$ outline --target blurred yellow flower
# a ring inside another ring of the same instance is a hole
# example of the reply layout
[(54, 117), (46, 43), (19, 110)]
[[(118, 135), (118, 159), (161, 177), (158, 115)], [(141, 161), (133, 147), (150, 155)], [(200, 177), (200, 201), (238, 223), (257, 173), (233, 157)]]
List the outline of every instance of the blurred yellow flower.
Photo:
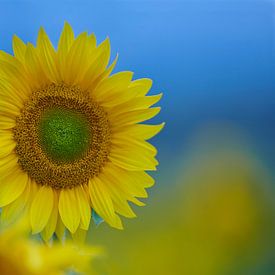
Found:
[(272, 249), (272, 239), (274, 227), (273, 221), (274, 217), (274, 205), (272, 201), (273, 190), (270, 184), (270, 179), (261, 163), (251, 154), (238, 146), (234, 148), (234, 144), (223, 143), (223, 147), (200, 148), (201, 152), (194, 155), (184, 171), (182, 182), (184, 183), (180, 217), (181, 221), (180, 227), (182, 231), (182, 253), (183, 271), (187, 274), (201, 274), (202, 270), (206, 274), (248, 274), (251, 267), (254, 269), (264, 263)]
[(122, 229), (122, 223), (119, 214), (131, 218), (136, 216), (127, 202), (140, 205), (145, 205), (136, 198), (148, 197), (145, 189), (153, 185), (155, 181), (144, 171), (155, 170), (158, 163), (156, 159), (157, 149), (146, 141), (161, 131), (163, 125), (146, 125), (141, 123), (157, 115), (161, 111), (159, 107), (149, 108), (160, 100), (162, 94), (146, 96), (152, 85), (151, 79), (132, 80), (133, 73), (125, 71), (110, 76), (117, 60), (107, 68), (110, 57), (110, 46), (109, 38), (97, 46), (94, 34), (81, 33), (76, 38), (70, 25), (66, 23), (56, 51), (44, 30), (39, 31), (36, 47), (30, 43), (25, 44), (18, 37), (14, 36), (13, 43), (14, 56), (1, 51), (0, 58), (0, 207), (3, 207), (1, 220), (5, 223), (10, 223), (24, 212), (29, 220), (33, 233), (42, 233), (44, 240), (48, 241), (55, 232), (61, 238), (66, 227), (73, 235), (79, 230), (87, 231), (90, 224), (92, 209), (112, 227)]
[(85, 274), (94, 274), (92, 268), (92, 260), (101, 254), (100, 249), (86, 246), (80, 246), (76, 247), (71, 243), (67, 241), (65, 245), (60, 243), (50, 246), (44, 245), (28, 238), (26, 227), (21, 224), (15, 227), (3, 230), (0, 233), (0, 275), (57, 275), (66, 274), (67, 271), (83, 272)]

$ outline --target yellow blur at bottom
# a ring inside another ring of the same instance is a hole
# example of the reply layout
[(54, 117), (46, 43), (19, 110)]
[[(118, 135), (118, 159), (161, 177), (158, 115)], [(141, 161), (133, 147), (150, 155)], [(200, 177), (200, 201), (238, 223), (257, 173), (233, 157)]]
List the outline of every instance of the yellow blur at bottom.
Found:
[(0, 275), (56, 275), (67, 274), (66, 272), (71, 271), (82, 272), (85, 274), (93, 274), (91, 267), (91, 260), (99, 254), (99, 250), (94, 248), (82, 247), (77, 247), (71, 243), (61, 244), (57, 244), (50, 246), (29, 239), (28, 237), (27, 227), (20, 223), (12, 228), (3, 230), (0, 235)]

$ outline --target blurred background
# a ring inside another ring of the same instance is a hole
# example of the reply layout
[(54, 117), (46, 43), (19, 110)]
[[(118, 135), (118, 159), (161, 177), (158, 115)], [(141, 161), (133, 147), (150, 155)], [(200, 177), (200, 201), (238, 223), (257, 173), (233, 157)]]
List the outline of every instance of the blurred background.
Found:
[(154, 83), (151, 93), (163, 92), (164, 96), (161, 102), (162, 112), (152, 123), (166, 122), (166, 128), (152, 142), (159, 150), (160, 169), (151, 175), (156, 179), (156, 185), (148, 191), (149, 198), (144, 200), (148, 206), (141, 208), (134, 207), (138, 217), (132, 220), (124, 220), (125, 231), (114, 230), (103, 224), (97, 227), (93, 226), (89, 233), (88, 242), (104, 246), (108, 256), (97, 264), (98, 274), (203, 275), (270, 275), (275, 274), (274, 191), (275, 181), (275, 115), (274, 111), (275, 97), (275, 8), (274, 1), (260, 0), (201, 0), (177, 1), (173, 0), (75, 1), (28, 1), (0, 0), (0, 48), (11, 53), (11, 43), (14, 32), (25, 41), (35, 42), (39, 27), (43, 25), (56, 46), (64, 21), (69, 21), (76, 33), (83, 31), (94, 32), (100, 42), (108, 35), (111, 41), (113, 58), (119, 52), (119, 60), (115, 71), (130, 70), (135, 72), (134, 78), (147, 77), (152, 78)]

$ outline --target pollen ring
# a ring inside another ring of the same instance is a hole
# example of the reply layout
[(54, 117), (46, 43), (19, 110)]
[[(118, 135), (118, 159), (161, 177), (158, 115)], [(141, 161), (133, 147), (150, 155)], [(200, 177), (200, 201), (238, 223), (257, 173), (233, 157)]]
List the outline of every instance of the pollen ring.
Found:
[(39, 184), (44, 185), (48, 185), (56, 189), (67, 188), (72, 188), (80, 184), (87, 184), (89, 179), (99, 174), (100, 170), (106, 161), (109, 153), (110, 143), (110, 129), (107, 116), (103, 108), (93, 101), (88, 92), (83, 92), (80, 88), (75, 86), (71, 87), (64, 84), (52, 84), (44, 88), (33, 93), (17, 118), (14, 130), (14, 137), (16, 141), (16, 152), (19, 157), (19, 163), (23, 170), (27, 172), (29, 176)]

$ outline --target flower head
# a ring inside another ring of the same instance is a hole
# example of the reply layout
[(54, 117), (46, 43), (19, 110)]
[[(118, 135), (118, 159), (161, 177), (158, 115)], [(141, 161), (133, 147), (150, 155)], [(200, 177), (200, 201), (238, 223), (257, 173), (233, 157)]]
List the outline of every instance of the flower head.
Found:
[(135, 216), (127, 201), (140, 205), (144, 205), (136, 197), (147, 197), (146, 188), (152, 186), (155, 181), (144, 171), (155, 170), (158, 163), (155, 157), (158, 151), (147, 141), (162, 129), (163, 125), (148, 125), (140, 123), (153, 117), (161, 110), (157, 107), (149, 108), (161, 99), (161, 95), (147, 96), (152, 84), (150, 79), (132, 80), (133, 73), (126, 71), (110, 75), (118, 58), (108, 67), (110, 55), (110, 46), (108, 38), (97, 46), (95, 35), (84, 32), (75, 37), (70, 25), (65, 23), (56, 51), (44, 30), (40, 29), (36, 47), (30, 43), (24, 44), (16, 35), (13, 40), (14, 56), (0, 51), (0, 207), (3, 207), (1, 221), (8, 223), (23, 215), (29, 220), (33, 233), (42, 233), (44, 240), (49, 240), (54, 233), (61, 237), (66, 227), (73, 235), (79, 230), (88, 230), (90, 223), (92, 209), (114, 228), (123, 228), (119, 214), (130, 218)]

